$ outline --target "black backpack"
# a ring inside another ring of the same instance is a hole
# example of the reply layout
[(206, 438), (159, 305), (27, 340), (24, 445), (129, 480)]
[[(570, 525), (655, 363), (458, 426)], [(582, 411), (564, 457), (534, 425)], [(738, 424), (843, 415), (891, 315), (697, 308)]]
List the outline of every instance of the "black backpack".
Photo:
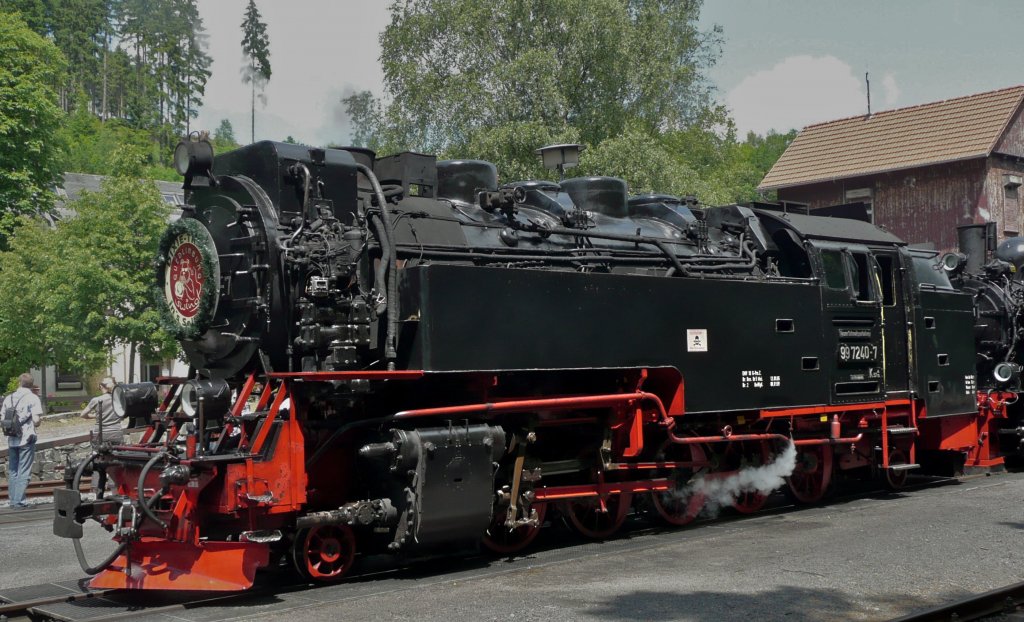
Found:
[(17, 408), (24, 396), (14, 403), (13, 393), (4, 398), (4, 403), (10, 402), (11, 405), (4, 405), (2, 413), (2, 418), (0, 418), (0, 427), (2, 427), (3, 434), (8, 437), (20, 437), (22, 432), (22, 423), (18, 415)]

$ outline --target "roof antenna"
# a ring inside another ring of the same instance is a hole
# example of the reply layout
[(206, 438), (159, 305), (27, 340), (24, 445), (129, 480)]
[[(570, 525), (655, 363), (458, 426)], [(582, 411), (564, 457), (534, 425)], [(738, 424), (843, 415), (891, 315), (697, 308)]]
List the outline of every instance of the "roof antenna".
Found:
[(869, 73), (865, 71), (865, 77), (867, 97), (867, 117), (870, 118), (871, 114), (870, 84), (869, 77)]

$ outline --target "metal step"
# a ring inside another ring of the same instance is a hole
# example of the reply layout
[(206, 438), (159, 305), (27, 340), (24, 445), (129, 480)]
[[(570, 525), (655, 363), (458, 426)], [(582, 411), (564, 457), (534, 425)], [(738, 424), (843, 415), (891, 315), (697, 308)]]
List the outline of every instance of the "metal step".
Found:
[(900, 464), (896, 465), (889, 465), (888, 470), (896, 472), (913, 470), (921, 468), (921, 465), (917, 464)]

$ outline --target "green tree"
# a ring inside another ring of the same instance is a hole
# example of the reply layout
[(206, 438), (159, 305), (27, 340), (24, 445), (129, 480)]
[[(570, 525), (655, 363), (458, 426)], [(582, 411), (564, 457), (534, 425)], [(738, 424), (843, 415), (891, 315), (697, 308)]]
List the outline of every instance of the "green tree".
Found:
[(344, 106), (352, 127), (352, 131), (348, 145), (376, 149), (380, 146), (377, 130), (381, 124), (381, 111), (379, 102), (370, 91), (363, 91), (342, 99)]
[(795, 129), (785, 133), (779, 133), (773, 130), (769, 131), (766, 135), (761, 136), (753, 132), (749, 132), (743, 144), (743, 150), (744, 156), (762, 175), (766, 174), (792, 142), (798, 133)]
[(180, 25), (175, 34), (169, 55), (170, 63), (171, 89), (175, 101), (173, 120), (178, 127), (183, 119), (186, 133), (191, 130), (190, 120), (197, 116), (211, 71), (212, 59), (205, 51), (208, 45), (208, 37), (205, 33), (195, 0), (175, 0), (176, 16), (175, 23)]
[[(114, 169), (119, 173), (104, 180), (99, 192), (87, 193), (69, 206), (77, 215), (58, 226), (58, 235), (64, 261), (63, 271), (72, 286), (63, 293), (65, 307), (77, 309), (73, 319), (83, 342), (77, 345), (75, 335), (64, 335), (60, 342), (85, 350), (99, 342), (106, 351), (117, 345), (127, 346), (133, 355), (137, 350), (147, 359), (167, 358), (177, 353), (177, 345), (160, 327), (159, 313), (152, 303), (153, 277), (151, 266), (170, 211), (153, 183), (139, 178), (145, 171), (145, 154), (130, 148), (121, 148), (114, 155)], [(134, 376), (134, 369), (130, 368), (129, 377)]]
[(63, 117), (53, 85), (59, 83), (64, 67), (64, 60), (54, 45), (29, 29), (17, 14), (0, 13), (0, 228), (0, 240), (13, 225), (11, 216), (21, 214), (38, 214), (48, 212), (52, 206), (53, 195), (51, 188), (59, 176), (59, 144), (53, 137)]
[(633, 126), (616, 136), (605, 140), (581, 155), (579, 174), (606, 175), (620, 177), (626, 180), (632, 193), (661, 193), (681, 196), (693, 194), (708, 202), (720, 202), (722, 198), (718, 188), (706, 182), (697, 172), (675, 153), (663, 138), (654, 135), (643, 127)]
[(17, 221), (16, 234), (9, 238), (8, 249), (0, 253), (0, 376), (8, 378), (34, 367), (39, 367), (55, 362), (54, 345), (59, 341), (58, 336), (72, 329), (65, 324), (64, 310), (56, 306), (56, 301), (50, 294), (53, 287), (61, 285), (56, 279), (53, 267), (59, 263), (56, 231), (43, 220), (20, 216)]
[(491, 128), (484, 128), (474, 132), (465, 146), (452, 147), (443, 156), (452, 158), (481, 159), (495, 163), (501, 177), (504, 181), (553, 178), (554, 172), (545, 170), (535, 152), (538, 146), (559, 143), (576, 143), (579, 139), (579, 133), (575, 127), (551, 127), (539, 122), (524, 121), (508, 123)]
[(110, 362), (111, 348), (122, 344), (150, 359), (168, 358), (177, 352), (177, 344), (161, 330), (159, 316), (152, 303), (153, 276), (151, 266), (169, 211), (154, 183), (138, 179), (145, 171), (145, 155), (129, 147), (117, 150), (113, 167), (122, 174), (104, 180), (99, 192), (86, 194), (68, 206), (76, 215), (51, 227), (41, 220), (24, 220), (11, 240), (11, 248), (0, 256), (0, 373), (9, 375), (25, 369), (50, 364), (85, 373), (94, 373)]
[(255, 124), (255, 111), (256, 91), (258, 86), (261, 92), (261, 101), (265, 101), (265, 97), (262, 92), (272, 75), (270, 60), (269, 41), (266, 24), (261, 21), (261, 16), (253, 0), (249, 0), (241, 27), (243, 32), (242, 47), (246, 62), (242, 70), (244, 83), (251, 85), (251, 142), (255, 142), (254, 130)]
[(167, 154), (146, 130), (134, 128), (122, 119), (111, 119), (104, 122), (88, 110), (88, 103), (85, 94), (81, 92), (78, 103), (56, 135), (60, 143), (73, 146), (67, 150), (62, 161), (62, 169), (67, 172), (73, 172), (103, 175), (118, 175), (116, 154), (120, 147), (129, 147), (138, 152), (146, 155), (146, 167), (142, 174), (144, 178), (179, 181), (181, 176), (165, 164)]
[(65, 111), (70, 111), (78, 92), (84, 90), (92, 95), (91, 102), (98, 103), (101, 87), (103, 61), (109, 22), (107, 0), (47, 0), (49, 7), (48, 34), (67, 59), (67, 69), (61, 87), (61, 99)]
[[(724, 201), (736, 194), (730, 170), (738, 171), (730, 151), (737, 144), (725, 109), (714, 102), (714, 92), (706, 74), (720, 53), (721, 29), (697, 27), (702, 0), (397, 0), (391, 4), (391, 22), (380, 37), (385, 81), (384, 102), (363, 91), (343, 100), (354, 128), (353, 141), (384, 152), (405, 149), (440, 152), (443, 157), (482, 157), (496, 163), (503, 178), (551, 178), (555, 173), (543, 170), (534, 151), (547, 143), (580, 142), (587, 146), (579, 172), (623, 176), (634, 191), (696, 193), (706, 200)], [(685, 145), (688, 136), (699, 149)]]
[[(89, 112), (103, 121), (115, 119), (130, 128), (145, 131), (150, 141), (158, 144), (160, 165), (169, 163), (170, 147), (182, 133), (188, 132), (204, 95), (212, 60), (206, 52), (207, 40), (195, 0), (0, 0), (0, 11), (16, 11), (24, 17), (35, 32), (53, 41), (68, 61), (62, 76), (52, 84), (58, 93), (60, 106), (68, 113)], [(71, 152), (80, 149), (80, 143), (71, 142), (66, 145)], [(88, 159), (87, 154), (70, 159)]]
[(43, 35), (47, 34), (49, 27), (49, 22), (47, 5), (47, 1), (41, 0), (0, 0), (0, 11), (14, 13), (19, 13), (21, 18), (25, 21), (27, 26), (38, 34)]
[(216, 153), (223, 153), (238, 148), (239, 146), (235, 138), (233, 126), (228, 119), (222, 119), (212, 135), (212, 144)]
[(658, 0), (398, 0), (391, 5), (391, 22), (380, 36), (387, 102), (382, 125), (384, 145), (437, 152), (469, 143), (475, 133), (511, 123), (538, 122), (556, 133), (569, 126), (577, 129), (581, 140), (592, 145), (618, 134), (635, 121), (658, 131), (687, 126), (711, 104), (711, 87), (704, 74), (718, 56), (720, 30), (701, 31), (697, 26), (701, 1), (671, 2)]

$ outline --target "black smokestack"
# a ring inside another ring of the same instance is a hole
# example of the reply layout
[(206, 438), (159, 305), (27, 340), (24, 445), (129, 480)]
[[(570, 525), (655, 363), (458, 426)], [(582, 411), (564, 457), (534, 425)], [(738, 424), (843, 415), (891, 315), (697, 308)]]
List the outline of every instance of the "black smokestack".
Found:
[(991, 222), (982, 224), (957, 226), (959, 250), (967, 257), (965, 272), (973, 274), (980, 274), (984, 265), (989, 261), (989, 253), (995, 250), (996, 234), (996, 223)]

